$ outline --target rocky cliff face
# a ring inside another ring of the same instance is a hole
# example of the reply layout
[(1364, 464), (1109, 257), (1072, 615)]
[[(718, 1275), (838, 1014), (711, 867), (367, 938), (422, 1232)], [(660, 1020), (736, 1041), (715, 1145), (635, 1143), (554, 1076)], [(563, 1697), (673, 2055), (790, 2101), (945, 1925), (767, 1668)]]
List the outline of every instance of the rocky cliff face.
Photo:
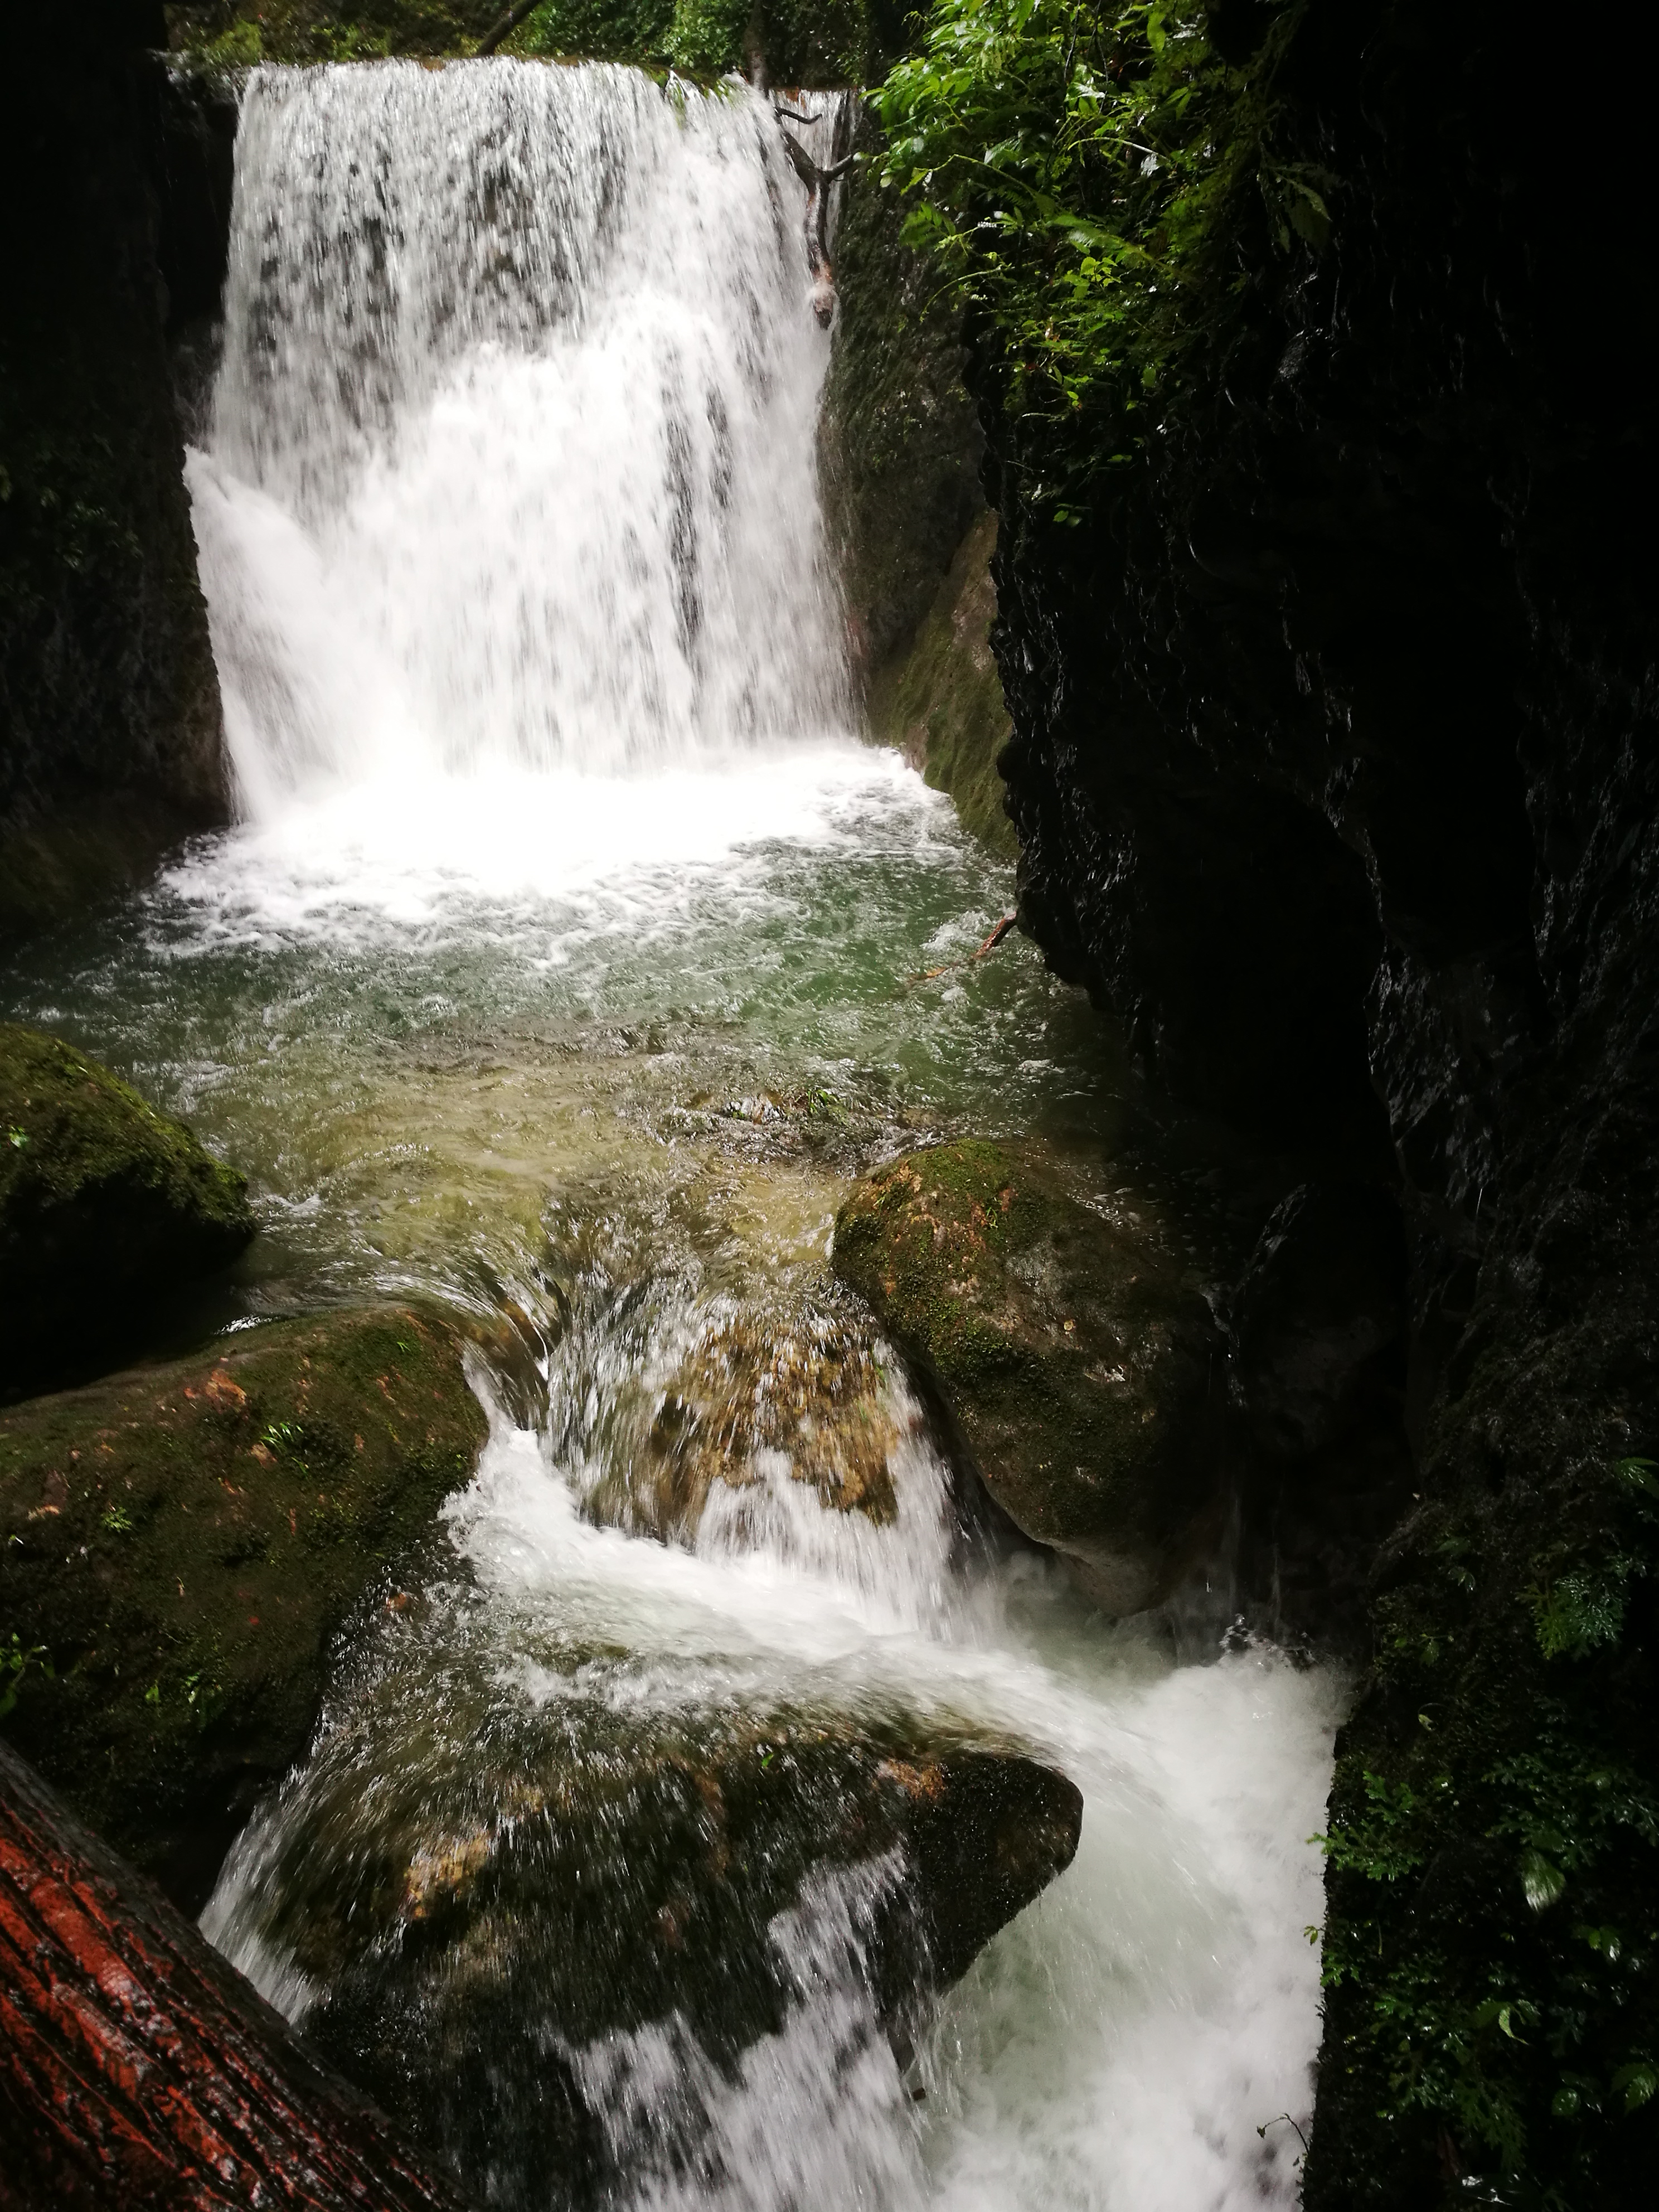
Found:
[[(1327, 2034), (1306, 2203), (1422, 2205), (1509, 2165), (1543, 2203), (1622, 2199), (1650, 2142), (1656, 2035), (1651, 1474), (1638, 1463), (1659, 1449), (1655, 983), (1659, 981), (1651, 287), (1632, 285), (1640, 129), (1627, 94), (1610, 88), (1591, 221), (1537, 138), (1536, 61), (1485, 10), (1315, 2), (1288, 63), (1294, 156), (1332, 179), (1330, 243), (1282, 255), (1251, 240), (1219, 387), (1158, 427), (1135, 465), (1103, 481), (1083, 522), (1062, 528), (1023, 502), (1020, 449), (981, 361), (993, 495), (1001, 511), (996, 646), (1015, 732), (1004, 768), (1022, 848), (1021, 915), (1056, 966), (1121, 1019), (1151, 1078), (1257, 1134), (1301, 1189), (1265, 1244), (1243, 1306), (1278, 1310), (1282, 1377), (1370, 1313), (1372, 1410), (1310, 1456), (1279, 1419), (1280, 1483), (1261, 1512), (1302, 1515), (1291, 1551), (1316, 1552), (1344, 1482), (1377, 1501), (1358, 1462), (1389, 1450), (1382, 1312), (1400, 1300), (1407, 1486), (1370, 1578), (1370, 1677), (1342, 1741), (1333, 1811)], [(1291, 1264), (1311, 1190), (1333, 1253), (1369, 1252), (1366, 1291), (1340, 1292), (1316, 1263), (1287, 1306), (1261, 1272)], [(1212, 19), (1247, 51), (1256, 11), (1225, 1)], [(1253, 1413), (1272, 1428), (1273, 1386), (1258, 1363)]]
[(989, 565), (997, 531), (980, 482), (984, 439), (965, 383), (963, 314), (931, 264), (902, 241), (904, 205), (878, 180), (884, 140), (872, 112), (864, 109), (854, 136), (856, 165), (843, 187), (834, 247), (838, 309), (819, 430), (820, 470), (828, 532), (839, 566), (852, 661), (875, 739), (899, 749), (935, 787), (951, 793), (967, 827), (1011, 858), (1014, 845), (994, 765), (1009, 726), (988, 635), (996, 605)]
[[(41, 33), (20, 43), (4, 132), (4, 188), (14, 245), (0, 356), (0, 690), (8, 738), (0, 765), (0, 833), (8, 838), (1, 927), (75, 892), (78, 872), (108, 868), (184, 826), (223, 817), (218, 693), (196, 566), (168, 361), (168, 322), (193, 306), (204, 251), (179, 220), (167, 185), (181, 153), (166, 73), (142, 43), (161, 35), (159, 9), (89, 9), (90, 39), (73, 48)], [(170, 245), (180, 296), (170, 301), (162, 255)]]

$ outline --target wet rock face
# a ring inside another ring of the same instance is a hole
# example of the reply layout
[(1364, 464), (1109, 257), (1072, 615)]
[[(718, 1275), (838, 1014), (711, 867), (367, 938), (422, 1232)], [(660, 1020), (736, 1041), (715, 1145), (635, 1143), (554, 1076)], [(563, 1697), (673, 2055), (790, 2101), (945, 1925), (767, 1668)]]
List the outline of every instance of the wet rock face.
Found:
[[(920, 1725), (725, 1709), (672, 1718), (615, 1708), (567, 1674), (539, 1707), (448, 1676), (448, 1711), (423, 1729), (398, 1725), (395, 1668), (321, 1748), (268, 1838), (250, 1832), (257, 1875), (246, 1894), (263, 1943), (313, 1985), (305, 2034), (407, 2127), (447, 2155), (486, 2201), (515, 2206), (601, 2202), (623, 2173), (690, 2168), (720, 2179), (720, 2090), (765, 2039), (783, 2067), (792, 2035), (810, 2039), (814, 2069), (891, 2065), (884, 2039), (903, 2063), (930, 1995), (961, 1976), (983, 1944), (1070, 1863), (1080, 1832), (1081, 1798), (1066, 1778), (1014, 1751), (954, 1744)], [(418, 1644), (422, 1622), (413, 1615), (386, 1632)]]
[[(162, 230), (178, 239), (187, 193), (168, 191), (169, 85), (161, 61), (144, 51), (165, 33), (159, 8), (111, 6), (96, 10), (71, 41), (50, 11), (27, 11), (19, 24), (0, 173), (15, 240), (0, 342), (0, 457), (9, 491), (0, 507), (0, 712), (8, 736), (0, 763), (0, 848), (71, 811), (91, 809), (96, 830), (37, 890), (46, 906), (68, 903), (76, 886), (58, 881), (66, 867), (109, 878), (130, 860), (135, 823), (157, 844), (227, 815), (219, 697), (195, 555), (167, 357), (168, 297), (161, 270)], [(0, 930), (29, 925), (35, 870), (26, 866), (21, 894), (12, 886), (9, 859), (0, 862)]]
[(873, 1345), (836, 1319), (802, 1312), (792, 1326), (773, 1327), (752, 1315), (733, 1314), (710, 1326), (677, 1369), (660, 1396), (643, 1448), (629, 1463), (627, 1476), (632, 1522), (660, 1536), (692, 1537), (716, 1483), (739, 1492), (762, 1479), (758, 1454), (786, 1462), (791, 1479), (810, 1487), (822, 1504), (839, 1511), (859, 1511), (878, 1524), (891, 1522), (897, 1510), (890, 1460), (902, 1431), (885, 1395)]
[(1106, 1607), (1122, 1615), (1158, 1602), (1217, 1528), (1222, 1468), (1219, 1399), (1224, 1348), (1206, 1304), (1171, 1257), (1143, 1230), (1109, 1221), (1067, 1196), (1034, 1157), (1002, 1146), (966, 1141), (913, 1153), (867, 1179), (837, 1215), (834, 1266), (902, 1345), (932, 1371), (990, 1492), (1026, 1534), (1063, 1553)]
[[(1584, 1966), (1598, 1914), (1650, 1926), (1651, 1846), (1590, 1838), (1577, 1775), (1618, 1772), (1654, 1805), (1654, 1644), (1634, 1598), (1576, 1644), (1548, 1607), (1549, 1575), (1605, 1592), (1655, 1541), (1613, 1470), (1659, 1450), (1655, 988), (1659, 975), (1659, 744), (1655, 726), (1653, 295), (1626, 274), (1641, 254), (1640, 92), (1612, 91), (1605, 222), (1589, 237), (1572, 216), (1525, 119), (1525, 55), (1476, 10), (1314, 3), (1287, 67), (1280, 152), (1339, 180), (1323, 252), (1240, 232), (1242, 285), (1218, 376), (1171, 405), (1134, 467), (1102, 483), (1088, 523), (1060, 532), (1022, 506), (1018, 434), (999, 430), (998, 650), (1015, 730), (1005, 766), (1022, 849), (1022, 915), (1056, 966), (1117, 1015), (1158, 1081), (1289, 1154), (1284, 1184), (1389, 1185), (1401, 1194), (1402, 1342), (1388, 1353), (1379, 1278), (1287, 1328), (1297, 1267), (1265, 1249), (1240, 1306), (1243, 1401), (1280, 1522), (1301, 1516), (1303, 1561), (1320, 1552), (1339, 1476), (1332, 1580), (1305, 1572), (1297, 1605), (1366, 1574), (1370, 1682), (1341, 1739), (1331, 1819), (1345, 1843), (1330, 1880), (1325, 2053), (1304, 2201), (1314, 2209), (1420, 2206), (1472, 2184), (1569, 2202), (1620, 2202), (1648, 2182), (1619, 2079), (1659, 2019), (1652, 1966)], [(1559, 1906), (1528, 1902), (1519, 1837), (1577, 1837)], [(1378, 1542), (1350, 1509), (1388, 1456), (1389, 1423), (1409, 1444), (1409, 1483), (1377, 1481), (1362, 1504), (1392, 1529)], [(1513, 2041), (1480, 2008), (1498, 1988), (1531, 2007)], [(1412, 1824), (1383, 1844), (1380, 1805), (1411, 1802)]]
[(989, 565), (996, 538), (996, 518), (988, 513), (969, 530), (904, 657), (890, 661), (872, 686), (869, 708), (872, 734), (898, 749), (931, 786), (951, 795), (963, 824), (995, 851), (1015, 859), (1018, 848), (1004, 806), (1004, 788), (995, 764), (1009, 732), (1009, 720), (988, 636), (997, 611)]
[(964, 358), (960, 313), (941, 296), (936, 272), (924, 258), (899, 242), (905, 209), (877, 183), (871, 166), (884, 151), (884, 139), (872, 111), (865, 108), (853, 142), (863, 161), (846, 182), (834, 245), (839, 309), (817, 435), (827, 532), (839, 558), (854, 668), (868, 682), (906, 654), (961, 544), (985, 509), (977, 473), (983, 439), (962, 377)]
[(458, 1334), (434, 1315), (394, 1307), (267, 1326), (228, 1338), (198, 1358), (131, 1372), (0, 1413), (0, 1628), (27, 1655), (5, 1733), (88, 1820), (193, 1912), (204, 1900), (224, 1851), (258, 1795), (305, 1752), (319, 1710), (331, 1641), (353, 1608), (422, 1534), (444, 1497), (467, 1480), (485, 1430), (483, 1414), (464, 1379)]
[(1402, 1422), (1407, 1370), (1406, 1252), (1401, 1206), (1392, 1190), (1371, 1182), (1310, 1182), (1292, 1189), (1271, 1215), (1229, 1300), (1229, 1326), (1243, 1476), (1240, 1567), (1247, 1590), (1274, 1592), (1279, 1617), (1324, 1644), (1359, 1656), (1369, 1645), (1363, 1600), (1371, 1565), (1414, 1485), (1414, 1469)]
[(60, 1380), (107, 1348), (129, 1349), (143, 1341), (160, 1301), (232, 1261), (256, 1233), (243, 1177), (210, 1156), (184, 1127), (157, 1111), (129, 1085), (63, 1041), (10, 1024), (0, 1026), (0, 1397)]

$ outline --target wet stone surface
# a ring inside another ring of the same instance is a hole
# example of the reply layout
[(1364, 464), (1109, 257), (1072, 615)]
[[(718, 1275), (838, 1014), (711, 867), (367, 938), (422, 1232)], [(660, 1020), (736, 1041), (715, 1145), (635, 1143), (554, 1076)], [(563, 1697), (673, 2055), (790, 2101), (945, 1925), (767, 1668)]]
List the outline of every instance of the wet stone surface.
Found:
[(836, 1270), (937, 1380), (987, 1487), (1026, 1534), (1061, 1552), (1109, 1611), (1133, 1613), (1166, 1596), (1181, 1571), (1216, 1534), (1222, 1486), (1222, 1340), (1196, 1285), (1151, 1223), (1108, 1219), (1070, 1197), (1047, 1162), (1030, 1148), (966, 1140), (912, 1153), (866, 1180), (837, 1213)]
[[(1078, 1845), (1083, 1800), (1071, 1781), (1017, 1751), (909, 1720), (787, 1706), (647, 1711), (626, 1699), (627, 1663), (579, 1645), (507, 1688), (445, 1622), (441, 1594), (388, 1623), (369, 1673), (279, 1811), (240, 1845), (241, 1905), (221, 1936), (304, 1981), (307, 2034), (412, 2130), (449, 2156), (489, 2203), (597, 2202), (641, 2153), (629, 2118), (669, 2049), (692, 2081), (652, 2114), (653, 2156), (721, 2178), (711, 2084), (736, 2080), (750, 2051), (836, 2021), (842, 2056), (885, 2039), (904, 2063), (928, 1997), (961, 1976), (983, 1943), (1069, 1863)], [(448, 1638), (441, 1684), (429, 1673), (433, 1633)]]
[(88, 1820), (192, 1912), (204, 1903), (225, 1850), (258, 1797), (307, 1751), (320, 1710), (335, 1639), (356, 1607), (428, 1531), (439, 1504), (471, 1475), (486, 1424), (463, 1373), (462, 1338), (451, 1322), (431, 1311), (395, 1305), (238, 1332), (193, 1358), (137, 1370), (0, 1413), (0, 1621), (33, 1661), (23, 1670), (5, 1734)]

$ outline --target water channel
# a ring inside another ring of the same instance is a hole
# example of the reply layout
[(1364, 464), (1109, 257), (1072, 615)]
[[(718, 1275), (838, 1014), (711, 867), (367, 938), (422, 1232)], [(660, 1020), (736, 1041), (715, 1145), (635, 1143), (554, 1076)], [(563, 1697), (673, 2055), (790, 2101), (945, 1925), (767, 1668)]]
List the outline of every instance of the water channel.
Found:
[[(768, 107), (746, 89), (663, 91), (635, 71), (501, 63), (256, 72), (243, 106), (223, 363), (190, 480), (237, 785), (238, 824), (188, 847), (148, 891), (32, 946), (3, 986), (8, 1016), (67, 1034), (138, 1083), (249, 1174), (263, 1225), (218, 1325), (383, 1294), (435, 1296), (478, 1319), (491, 1439), (401, 1613), (375, 1614), (346, 1655), (317, 1750), (232, 1854), (204, 1925), (295, 2018), (321, 2019), (351, 1971), (317, 1934), (394, 1830), (405, 1861), (440, 1870), (521, 1814), (526, 1773), (609, 1771), (624, 1739), (693, 1754), (846, 1732), (1015, 1745), (1061, 1769), (1084, 1792), (1083, 1840), (1070, 1869), (989, 1945), (906, 2049), (882, 2031), (866, 1958), (881, 1863), (816, 1868), (751, 1936), (773, 1991), (763, 2033), (726, 2033), (716, 2002), (593, 2033), (528, 1917), (499, 1919), (441, 1984), (398, 1996), (406, 2082), (495, 2203), (1180, 2212), (1291, 2203), (1317, 2030), (1317, 1849), (1340, 1683), (1206, 1620), (1109, 1623), (1045, 1559), (977, 1522), (898, 1364), (827, 1273), (835, 1207), (857, 1173), (953, 1133), (1035, 1135), (1091, 1203), (1126, 1204), (1113, 1165), (1133, 1103), (1106, 1031), (1019, 937), (971, 962), (1013, 886), (908, 767), (859, 741), (817, 490), (813, 426), (830, 340), (810, 313), (797, 181)], [(791, 1413), (732, 1433), (740, 1467), (665, 1502), (647, 1474), (666, 1407), (710, 1373)], [(878, 1440), (891, 1512), (849, 1510), (845, 1443), (823, 1444), (850, 1387)], [(597, 1913), (647, 1844), (626, 1792), (583, 1831)]]

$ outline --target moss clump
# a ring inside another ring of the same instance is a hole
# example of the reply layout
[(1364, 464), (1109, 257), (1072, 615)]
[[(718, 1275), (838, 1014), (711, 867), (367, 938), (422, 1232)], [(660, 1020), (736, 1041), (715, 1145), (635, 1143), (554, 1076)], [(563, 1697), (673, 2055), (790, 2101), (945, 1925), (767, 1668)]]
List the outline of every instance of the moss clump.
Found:
[(950, 795), (964, 825), (994, 850), (1012, 859), (1018, 856), (1018, 842), (1004, 806), (1004, 787), (995, 763), (1012, 726), (988, 636), (996, 606), (990, 563), (996, 537), (996, 517), (987, 512), (965, 539), (907, 656), (873, 685), (869, 713), (873, 735), (901, 750), (932, 787)]
[(229, 1263), (256, 1232), (243, 1177), (210, 1156), (185, 1127), (155, 1109), (137, 1091), (60, 1039), (7, 1024), (0, 1026), (0, 1390), (33, 1388), (83, 1364), (89, 1347), (137, 1339), (159, 1297)]
[(0, 1414), (0, 1640), (40, 1654), (53, 1671), (26, 1674), (5, 1732), (83, 1816), (191, 1910), (200, 1909), (228, 1844), (258, 1795), (306, 1750), (319, 1712), (331, 1643), (368, 1589), (422, 1534), (441, 1499), (467, 1479), (486, 1430), (483, 1413), (465, 1382), (457, 1331), (436, 1316), (399, 1306), (272, 1325), (230, 1339), (194, 1358), (131, 1372)]
[(1109, 1221), (1069, 1197), (1040, 1162), (1010, 1147), (969, 1140), (913, 1153), (867, 1179), (836, 1216), (835, 1269), (937, 1379), (992, 1494), (1026, 1534), (1069, 1556), (1104, 1604), (1122, 1613), (1157, 1602), (1211, 1532), (1220, 1474), (1213, 1393), (1220, 1341), (1202, 1297), (1138, 1224)]

